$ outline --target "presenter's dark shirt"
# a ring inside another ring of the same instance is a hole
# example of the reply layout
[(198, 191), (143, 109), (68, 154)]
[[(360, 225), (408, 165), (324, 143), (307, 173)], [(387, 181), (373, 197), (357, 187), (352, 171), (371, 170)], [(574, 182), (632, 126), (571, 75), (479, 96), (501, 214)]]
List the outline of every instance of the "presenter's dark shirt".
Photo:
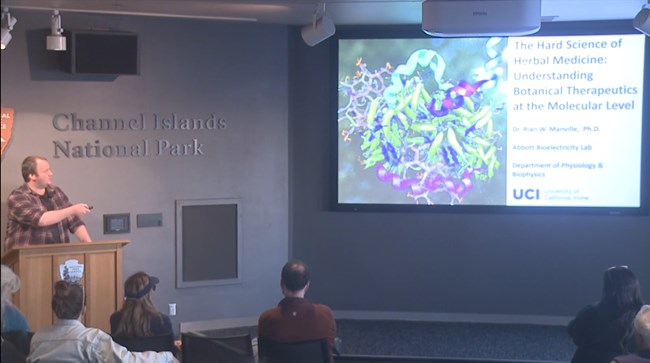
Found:
[(282, 343), (327, 338), (329, 343), (330, 349), (333, 350), (336, 333), (336, 323), (334, 317), (330, 308), (324, 305), (311, 303), (303, 298), (287, 297), (280, 301), (277, 307), (272, 308), (265, 311), (260, 315), (258, 323), (258, 335), (266, 339)]
[[(164, 335), (168, 334), (173, 336), (173, 331), (171, 321), (167, 315), (162, 314), (158, 317), (152, 316), (150, 320), (150, 329), (153, 336)], [(122, 316), (122, 311), (117, 311), (111, 315), (110, 320), (111, 331), (111, 335), (115, 335), (120, 321)]]
[(8, 198), (8, 217), (5, 244), (5, 249), (9, 250), (16, 246), (34, 245), (52, 243), (70, 243), (70, 232), (74, 233), (78, 227), (86, 224), (76, 215), (49, 226), (38, 226), (39, 221), (43, 214), (49, 210), (59, 210), (72, 205), (64, 192), (56, 186), (47, 186), (45, 196), (41, 196), (32, 191), (26, 183), (12, 191)]
[[(615, 312), (608, 308), (597, 305), (589, 305), (582, 309), (577, 315), (569, 324), (568, 330), (577, 348), (573, 357), (570, 363), (609, 363), (617, 356), (634, 351), (635, 347), (633, 339), (633, 334), (625, 338), (626, 331), (615, 323), (619, 313)], [(633, 322), (629, 320), (630, 330)]]

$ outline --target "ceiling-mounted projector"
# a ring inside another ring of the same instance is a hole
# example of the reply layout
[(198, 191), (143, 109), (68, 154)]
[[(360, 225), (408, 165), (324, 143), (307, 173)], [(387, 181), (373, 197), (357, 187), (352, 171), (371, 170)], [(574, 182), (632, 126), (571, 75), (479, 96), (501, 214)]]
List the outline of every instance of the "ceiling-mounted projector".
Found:
[(495, 36), (510, 36), (527, 35), (537, 32), (541, 25), (541, 0), (424, 0), (422, 4), (422, 30), (429, 35), (440, 37)]

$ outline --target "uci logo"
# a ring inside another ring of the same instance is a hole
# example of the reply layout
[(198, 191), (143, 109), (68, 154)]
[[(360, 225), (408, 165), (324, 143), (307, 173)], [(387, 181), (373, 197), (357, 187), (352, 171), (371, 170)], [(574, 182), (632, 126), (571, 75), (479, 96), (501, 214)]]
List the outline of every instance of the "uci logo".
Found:
[(539, 189), (525, 189), (527, 190), (521, 189), (513, 189), (513, 197), (518, 200), (524, 199), (531, 200), (539, 200)]

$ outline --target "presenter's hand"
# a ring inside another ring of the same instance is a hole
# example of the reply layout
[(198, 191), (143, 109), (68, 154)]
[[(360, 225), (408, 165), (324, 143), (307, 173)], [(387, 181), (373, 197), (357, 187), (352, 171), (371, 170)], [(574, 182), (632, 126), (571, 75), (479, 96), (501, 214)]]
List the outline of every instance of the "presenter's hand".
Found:
[(80, 203), (72, 206), (73, 210), (75, 215), (79, 216), (83, 216), (90, 212), (91, 208), (86, 204), (84, 203)]

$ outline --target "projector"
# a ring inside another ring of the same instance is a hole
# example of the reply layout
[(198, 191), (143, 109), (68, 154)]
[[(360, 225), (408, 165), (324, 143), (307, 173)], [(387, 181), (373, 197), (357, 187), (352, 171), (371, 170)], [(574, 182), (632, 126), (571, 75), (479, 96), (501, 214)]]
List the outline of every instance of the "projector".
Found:
[(541, 20), (541, 0), (424, 0), (422, 4), (422, 30), (429, 35), (440, 37), (505, 36), (515, 36), (532, 34), (540, 30)]

